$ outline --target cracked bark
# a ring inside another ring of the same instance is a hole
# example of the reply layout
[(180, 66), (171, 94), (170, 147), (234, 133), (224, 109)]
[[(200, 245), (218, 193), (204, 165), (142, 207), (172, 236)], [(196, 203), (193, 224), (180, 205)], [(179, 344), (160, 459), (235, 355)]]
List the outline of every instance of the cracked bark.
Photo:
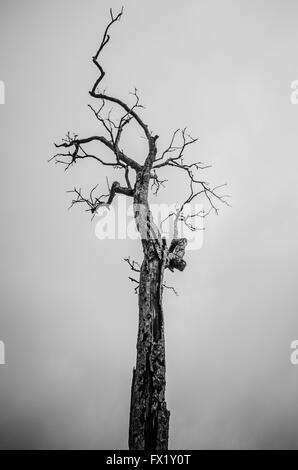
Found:
[(162, 305), (162, 296), (164, 271), (167, 252), (167, 248), (162, 246), (160, 234), (152, 219), (148, 202), (148, 188), (150, 177), (150, 170), (156, 154), (155, 141), (145, 165), (137, 177), (134, 198), (136, 223), (142, 239), (144, 257), (140, 272), (139, 297), (139, 325), (138, 329), (136, 366), (133, 372), (129, 433), (129, 450), (164, 450), (168, 449), (169, 418), (170, 414), (167, 408), (165, 399), (166, 377), (165, 350), (164, 323)]
[(139, 324), (137, 346), (137, 356), (136, 367), (133, 372), (129, 434), (129, 448), (136, 450), (166, 450), (168, 446), (169, 418), (170, 413), (167, 409), (165, 397), (166, 378), (164, 324), (162, 306), (162, 296), (163, 270), (162, 261), (154, 254), (150, 256), (150, 251), (144, 258), (141, 268), (139, 294)]

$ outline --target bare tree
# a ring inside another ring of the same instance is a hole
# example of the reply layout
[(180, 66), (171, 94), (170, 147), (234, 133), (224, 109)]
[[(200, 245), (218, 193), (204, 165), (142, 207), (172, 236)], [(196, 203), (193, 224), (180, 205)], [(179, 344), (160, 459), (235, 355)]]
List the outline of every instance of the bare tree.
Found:
[[(218, 212), (217, 203), (227, 203), (227, 196), (217, 193), (221, 186), (212, 187), (198, 176), (207, 167), (201, 162), (184, 163), (184, 152), (198, 140), (190, 136), (186, 128), (175, 130), (166, 149), (158, 153), (157, 144), (158, 136), (150, 131), (148, 126), (139, 115), (141, 106), (137, 90), (132, 91), (133, 103), (128, 105), (120, 99), (100, 91), (99, 86), (106, 73), (98, 59), (110, 39), (110, 28), (122, 17), (123, 9), (115, 16), (110, 9), (110, 19), (98, 49), (92, 60), (100, 73), (90, 92), (90, 96), (99, 103), (98, 107), (88, 105), (102, 129), (103, 134), (80, 138), (76, 135), (67, 134), (60, 144), (54, 144), (59, 151), (50, 159), (65, 166), (65, 171), (82, 159), (93, 159), (103, 166), (109, 166), (123, 173), (123, 185), (116, 180), (108, 188), (107, 194), (96, 195), (97, 187), (93, 188), (88, 196), (83, 195), (81, 190), (74, 187), (72, 205), (84, 203), (93, 216), (103, 207), (109, 207), (118, 193), (131, 198), (133, 202), (135, 223), (140, 236), (144, 256), (141, 266), (129, 258), (125, 259), (132, 271), (138, 274), (138, 279), (130, 277), (138, 294), (139, 304), (139, 319), (136, 366), (133, 371), (131, 395), (129, 434), (129, 448), (143, 450), (164, 450), (168, 448), (169, 423), (169, 413), (165, 399), (165, 391), (166, 383), (164, 323), (162, 303), (163, 288), (171, 289), (176, 293), (175, 288), (165, 285), (164, 274), (166, 269), (184, 271), (186, 264), (184, 257), (187, 240), (178, 236), (178, 224), (182, 221), (192, 230), (199, 229), (197, 221), (213, 211)], [(161, 234), (161, 229), (153, 219), (148, 200), (150, 189), (155, 195), (166, 181), (160, 177), (161, 171), (170, 167), (185, 174), (189, 183), (189, 194), (186, 200), (167, 216), (172, 225), (172, 239), (169, 243)], [(139, 127), (147, 143), (148, 149), (142, 162), (137, 161), (125, 152), (121, 146), (123, 131), (133, 122)], [(185, 215), (184, 208), (200, 195), (204, 197), (208, 205), (207, 211), (202, 210), (195, 214)], [(111, 151), (111, 159), (107, 161), (88, 150), (90, 143), (102, 145)], [(117, 106), (118, 114), (116, 119), (109, 105)]]

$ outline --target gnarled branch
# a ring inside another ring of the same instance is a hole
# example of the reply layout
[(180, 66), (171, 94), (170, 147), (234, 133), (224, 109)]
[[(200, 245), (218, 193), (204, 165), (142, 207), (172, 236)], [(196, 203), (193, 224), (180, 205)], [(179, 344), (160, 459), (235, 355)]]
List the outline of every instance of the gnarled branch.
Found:
[(110, 39), (109, 30), (114, 23), (120, 20), (121, 17), (123, 13), (123, 7), (122, 7), (121, 11), (114, 17), (112, 9), (110, 9), (110, 12), (111, 20), (108, 24), (104, 32), (104, 34), (100, 45), (96, 53), (92, 58), (93, 62), (99, 70), (100, 74), (100, 75), (94, 84), (92, 90), (89, 94), (95, 94), (98, 86), (101, 81), (105, 75), (105, 73), (101, 65), (98, 61), (98, 58), (103, 49)]
[(109, 194), (104, 194), (94, 198), (93, 194), (98, 185), (95, 186), (91, 191), (88, 197), (84, 197), (80, 188), (79, 190), (75, 188), (67, 192), (76, 194), (76, 198), (72, 200), (70, 208), (74, 205), (78, 203), (83, 203), (87, 204), (88, 208), (86, 211), (90, 211), (94, 216), (97, 210), (101, 207), (107, 207), (112, 204), (114, 198), (116, 194), (122, 194), (131, 197), (134, 195), (134, 191), (132, 188), (126, 187), (121, 186), (119, 182), (115, 181), (109, 189)]

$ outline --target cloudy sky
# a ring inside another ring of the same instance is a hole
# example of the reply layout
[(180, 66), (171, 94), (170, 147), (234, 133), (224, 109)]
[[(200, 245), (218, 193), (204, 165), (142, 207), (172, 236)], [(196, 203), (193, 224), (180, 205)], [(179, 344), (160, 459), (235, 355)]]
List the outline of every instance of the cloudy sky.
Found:
[[(294, 0), (167, 0), (161, 1), (113, 0), (0, 0), (0, 78), (5, 84), (5, 104), (0, 106), (1, 166), (1, 251), (0, 338), (5, 344), (7, 365), (0, 365), (0, 447), (34, 449), (127, 449), (128, 420), (131, 377), (136, 355), (137, 301), (123, 257), (142, 258), (137, 240), (100, 240), (95, 236), (96, 219), (91, 224), (89, 216), (78, 208), (68, 211), (71, 196), (65, 192), (77, 185), (87, 190), (96, 184), (105, 189), (106, 174), (113, 175), (93, 162), (83, 161), (66, 173), (61, 166), (46, 163), (54, 151), (53, 145), (69, 130), (86, 137), (98, 130), (87, 104), (93, 102), (88, 93), (97, 75), (92, 60), (109, 15), (109, 8), (125, 7), (123, 18), (113, 29), (112, 38), (103, 58), (107, 73), (104, 85), (108, 92), (129, 101), (135, 85), (146, 108), (141, 114), (151, 130), (159, 135), (159, 150), (167, 145), (173, 129), (186, 126), (199, 140), (186, 157), (213, 164), (203, 177), (214, 184), (227, 183), (233, 208), (222, 207), (218, 217), (212, 214), (206, 222), (202, 249), (186, 253), (188, 265), (184, 273), (169, 273), (167, 280), (180, 294), (164, 293), (167, 358), (167, 400), (170, 411), (170, 449), (298, 448), (298, 367), (290, 363), (290, 342), (298, 338), (297, 161), (298, 105), (290, 104), (291, 82), (298, 79), (297, 44), (298, 3)], [(185, 197), (186, 186), (179, 174), (168, 172), (169, 186), (159, 195), (163, 202), (177, 202)], [(127, 140), (128, 149), (141, 163), (145, 146), (138, 131)]]

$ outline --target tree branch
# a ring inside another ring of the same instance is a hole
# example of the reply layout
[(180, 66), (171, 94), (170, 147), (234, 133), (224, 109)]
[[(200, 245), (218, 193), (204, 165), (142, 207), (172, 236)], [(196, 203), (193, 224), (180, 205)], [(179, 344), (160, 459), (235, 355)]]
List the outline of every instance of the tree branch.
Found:
[(137, 104), (132, 107), (130, 107), (120, 99), (107, 95), (104, 93), (100, 93), (97, 91), (99, 83), (101, 82), (105, 75), (103, 68), (98, 60), (101, 53), (103, 49), (110, 39), (109, 30), (112, 25), (122, 17), (123, 11), (123, 6), (119, 14), (114, 17), (112, 10), (110, 9), (111, 20), (107, 26), (105, 31), (100, 45), (94, 57), (92, 58), (93, 62), (99, 70), (100, 74), (89, 93), (93, 98), (104, 100), (114, 103), (118, 104), (121, 108), (125, 110), (128, 115), (135, 119), (135, 120), (140, 126), (143, 130), (148, 141), (153, 138), (147, 126), (138, 115), (134, 110), (136, 107), (140, 107), (139, 103), (139, 99), (137, 96)]
[(134, 290), (135, 290), (136, 295), (139, 288), (140, 284), (140, 283), (139, 281), (131, 277), (128, 277), (128, 279), (134, 283), (137, 283), (137, 285)]
[[(75, 163), (77, 159), (89, 158), (93, 158), (103, 165), (116, 167), (119, 166), (124, 168), (128, 165), (136, 171), (139, 171), (141, 167), (136, 161), (131, 158), (127, 156), (121, 151), (117, 148), (115, 150), (115, 144), (107, 139), (103, 136), (98, 136), (96, 135), (85, 138), (79, 139), (77, 135), (75, 135), (72, 138), (68, 132), (66, 137), (61, 144), (55, 144), (55, 148), (69, 148), (73, 147), (73, 151), (68, 154), (64, 154), (64, 156), (72, 157), (70, 162), (59, 162), (67, 165), (66, 169), (74, 163)], [(116, 157), (116, 161), (112, 162), (105, 162), (97, 156), (88, 154), (82, 147), (82, 145), (90, 143), (91, 142), (98, 141), (102, 143), (113, 152)], [(54, 159), (61, 154), (55, 154), (49, 161)], [(79, 150), (83, 151), (83, 155), (79, 155)]]
[[(174, 162), (174, 164), (180, 160), (180, 164), (184, 163), (183, 162), (183, 154), (187, 146), (188, 146), (194, 143), (199, 139), (193, 138), (188, 134), (186, 132), (186, 128), (182, 129), (178, 129), (174, 132), (169, 145), (162, 153), (161, 157), (157, 158), (154, 165), (155, 169), (163, 167), (168, 165)], [(180, 145), (174, 145), (174, 142), (179, 131), (181, 132), (182, 142)], [(162, 162), (156, 164), (156, 162), (161, 161), (169, 153), (173, 153), (178, 152), (177, 156), (171, 156)], [(191, 165), (198, 165), (201, 163), (197, 163)]]
[(124, 258), (124, 261), (128, 263), (132, 271), (136, 272), (140, 272), (140, 265), (139, 263), (135, 261), (130, 259), (130, 257), (126, 258)]
[(102, 93), (97, 94), (99, 93), (90, 92), (90, 95), (95, 98), (100, 98), (98, 99), (106, 100), (110, 102), (118, 104), (121, 108), (125, 110), (128, 115), (131, 115), (140, 126), (142, 128), (147, 139), (149, 142), (152, 138), (152, 136), (148, 128), (148, 127), (142, 120), (134, 110), (134, 109), (129, 107), (126, 103), (119, 99)]
[[(134, 195), (134, 191), (132, 188), (124, 187), (120, 186), (119, 182), (115, 181), (109, 190), (109, 194), (104, 194), (94, 198), (93, 193), (98, 185), (95, 186), (91, 191), (88, 198), (82, 195), (81, 189), (74, 189), (67, 192), (69, 193), (73, 193), (77, 196), (76, 199), (73, 199), (70, 208), (74, 205), (78, 203), (83, 203), (87, 204), (88, 208), (86, 211), (90, 211), (94, 217), (97, 210), (101, 207), (108, 207), (113, 201), (114, 197), (118, 194), (122, 194), (131, 197)], [(101, 199), (107, 199), (104, 201)]]
[(107, 26), (104, 33), (101, 43), (96, 53), (92, 58), (93, 62), (96, 66), (98, 69), (100, 73), (100, 75), (94, 84), (92, 90), (89, 94), (96, 94), (96, 90), (99, 84), (104, 77), (105, 73), (101, 65), (98, 61), (98, 58), (101, 52), (110, 39), (109, 30), (114, 23), (120, 20), (121, 17), (123, 13), (123, 6), (121, 10), (115, 17), (114, 17), (112, 9), (110, 9), (110, 12), (111, 20)]
[(176, 296), (179, 296), (178, 292), (176, 291), (174, 287), (170, 286), (168, 286), (164, 283), (163, 282), (163, 287), (167, 289), (172, 290)]
[(165, 183), (169, 180), (164, 179), (164, 180), (159, 179), (159, 178), (155, 170), (153, 170), (150, 176), (150, 177), (153, 181), (152, 185), (151, 186), (151, 190), (152, 190), (154, 195), (156, 196), (158, 192), (161, 187), (165, 187)]

